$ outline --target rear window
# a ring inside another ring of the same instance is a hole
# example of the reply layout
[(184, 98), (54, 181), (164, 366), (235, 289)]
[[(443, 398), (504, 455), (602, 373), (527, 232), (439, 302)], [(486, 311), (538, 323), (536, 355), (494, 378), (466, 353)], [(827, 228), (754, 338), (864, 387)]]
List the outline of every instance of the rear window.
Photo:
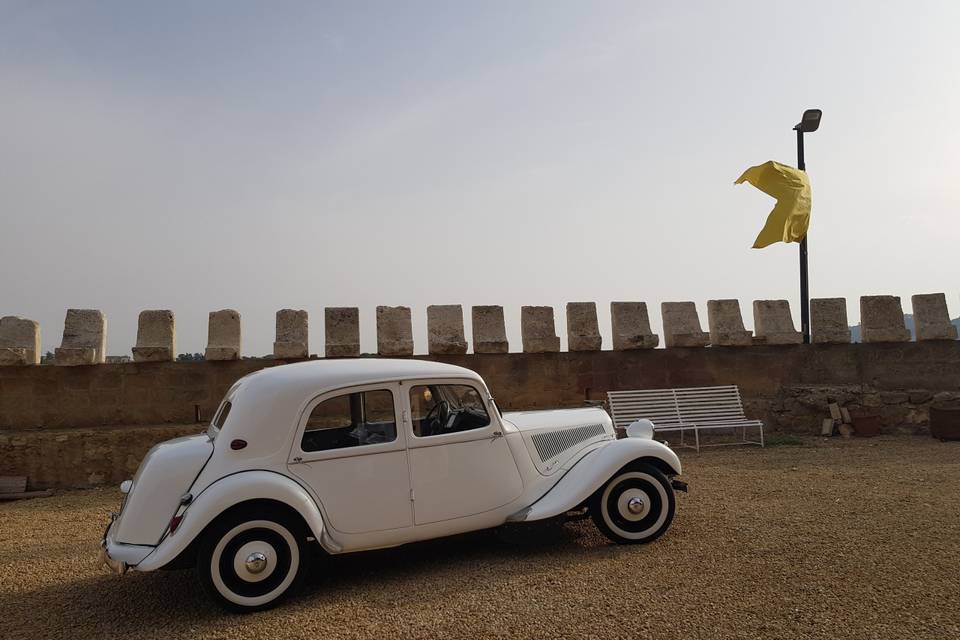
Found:
[(219, 430), (224, 424), (232, 406), (232, 404), (230, 401), (226, 401), (221, 407), (219, 412), (215, 417), (213, 421), (214, 426)]
[(227, 399), (221, 404), (209, 426), (207, 432), (208, 437), (212, 440), (214, 440), (225, 423), (230, 412), (232, 405), (231, 400)]

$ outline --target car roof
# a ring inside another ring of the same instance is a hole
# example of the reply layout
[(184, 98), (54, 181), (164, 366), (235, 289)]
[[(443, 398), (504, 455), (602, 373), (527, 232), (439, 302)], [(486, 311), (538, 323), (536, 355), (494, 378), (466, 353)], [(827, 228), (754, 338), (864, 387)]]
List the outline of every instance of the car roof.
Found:
[(466, 378), (483, 382), (477, 373), (467, 368), (440, 362), (412, 359), (350, 358), (318, 360), (265, 368), (246, 377), (243, 382), (244, 392), (260, 389), (276, 391), (281, 388), (295, 396), (300, 392), (314, 395), (330, 390), (352, 386), (399, 380), (433, 378)]
[(487, 388), (477, 373), (466, 368), (439, 362), (410, 359), (355, 358), (316, 360), (265, 368), (244, 377), (229, 392), (233, 406), (223, 427), (230, 434), (229, 438), (239, 437), (249, 442), (242, 457), (248, 459), (287, 454), (297, 424), (306, 405), (317, 396), (340, 389), (364, 385), (408, 380), (435, 379), (457, 379), (469, 381), (481, 389)]

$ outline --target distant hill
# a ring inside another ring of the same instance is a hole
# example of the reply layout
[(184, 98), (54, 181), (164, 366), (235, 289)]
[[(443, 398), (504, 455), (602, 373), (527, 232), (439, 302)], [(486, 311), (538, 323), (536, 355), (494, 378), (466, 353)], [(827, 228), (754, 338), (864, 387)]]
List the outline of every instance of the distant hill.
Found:
[[(915, 326), (912, 314), (904, 314), (905, 325), (910, 332), (912, 341), (916, 339)], [(852, 342), (857, 343), (861, 342), (861, 328), (859, 324), (851, 327), (850, 326)], [(956, 318), (950, 322), (960, 330), (960, 318)]]

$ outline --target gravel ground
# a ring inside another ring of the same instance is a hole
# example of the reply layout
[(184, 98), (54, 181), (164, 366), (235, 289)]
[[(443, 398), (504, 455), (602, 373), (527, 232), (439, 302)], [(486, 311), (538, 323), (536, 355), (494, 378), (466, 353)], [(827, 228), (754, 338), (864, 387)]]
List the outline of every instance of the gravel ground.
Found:
[(114, 576), (93, 562), (107, 511), (119, 504), (116, 489), (70, 492), (44, 499), (0, 504), (0, 638), (246, 638), (419, 637), (872, 638), (960, 638), (960, 444), (902, 437), (843, 441), (804, 440), (802, 446), (721, 449), (683, 456), (691, 494), (681, 495), (672, 530), (652, 545), (625, 547), (608, 544), (587, 521), (539, 533), (538, 543), (506, 543), (489, 531), (390, 550), (329, 559), (318, 564), (302, 593), (275, 610), (244, 616), (225, 615), (207, 601), (190, 570)]

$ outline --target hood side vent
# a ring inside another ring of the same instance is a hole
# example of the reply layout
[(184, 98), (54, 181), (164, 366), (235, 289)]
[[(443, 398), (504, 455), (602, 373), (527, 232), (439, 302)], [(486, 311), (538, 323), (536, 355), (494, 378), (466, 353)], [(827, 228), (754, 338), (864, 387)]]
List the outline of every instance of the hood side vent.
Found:
[(595, 424), (533, 434), (531, 438), (541, 462), (546, 462), (558, 456), (565, 451), (585, 441), (604, 435), (605, 430), (602, 424)]

